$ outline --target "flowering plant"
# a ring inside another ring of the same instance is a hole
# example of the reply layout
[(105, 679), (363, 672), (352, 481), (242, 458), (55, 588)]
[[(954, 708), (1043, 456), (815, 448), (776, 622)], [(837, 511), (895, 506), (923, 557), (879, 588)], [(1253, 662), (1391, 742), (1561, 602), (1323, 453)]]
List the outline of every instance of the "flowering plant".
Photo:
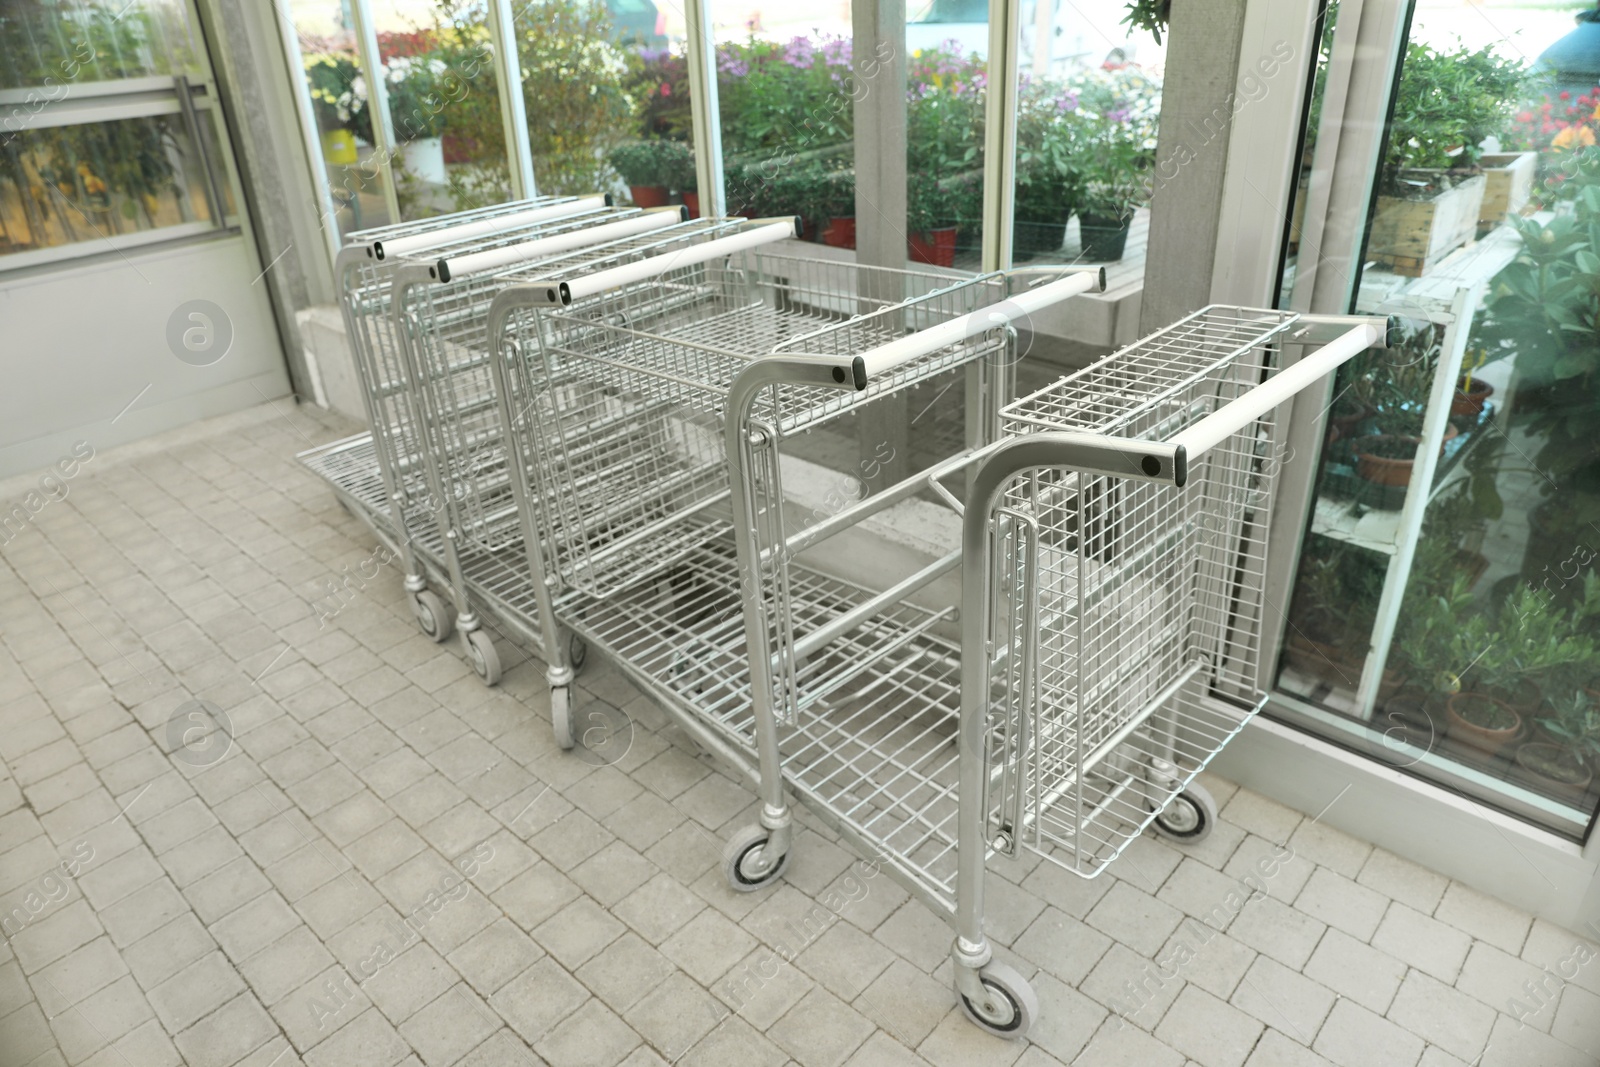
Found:
[(1075, 78), (1070, 86), (1076, 93), (1078, 106), (1067, 124), (1069, 166), (1080, 212), (1102, 218), (1127, 219), (1148, 198), (1148, 174), (1155, 157), (1157, 121), (1160, 109), (1160, 85), (1150, 73), (1131, 65), (1107, 66)]
[(371, 121), (368, 113), (365, 82), (353, 52), (304, 52), (304, 66), (309, 93), (318, 127), (323, 131), (348, 129), (370, 143), (372, 139)]
[(964, 54), (958, 42), (951, 40), (934, 49), (918, 50), (908, 62), (907, 117), (908, 167), (912, 172), (928, 172), (940, 178), (981, 164), (986, 76), (983, 60)]
[(385, 83), (396, 139), (403, 141), (438, 136), (441, 126), (440, 117), (449, 97), (457, 94), (448, 91), (447, 64), (443, 59), (435, 55), (397, 55), (386, 60)]
[(1522, 110), (1514, 115), (1508, 140), (1521, 150), (1548, 151), (1568, 151), (1594, 146), (1596, 142), (1596, 128), (1600, 121), (1600, 86), (1574, 98), (1570, 91), (1562, 90), (1553, 99), (1550, 94), (1543, 94), (1539, 105)]

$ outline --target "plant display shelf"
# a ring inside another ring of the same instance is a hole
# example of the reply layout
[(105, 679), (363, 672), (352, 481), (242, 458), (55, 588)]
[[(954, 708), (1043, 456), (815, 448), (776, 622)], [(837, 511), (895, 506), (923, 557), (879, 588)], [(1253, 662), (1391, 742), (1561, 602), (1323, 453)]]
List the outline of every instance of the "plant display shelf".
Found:
[[(1359, 477), (1344, 442), (1335, 442), (1323, 474), (1312, 523), (1312, 532), (1390, 556), (1397, 550), (1400, 518), (1410, 486), (1380, 486)], [(1489, 431), (1496, 409), (1491, 401), (1470, 427), (1461, 427), (1461, 435), (1445, 443), (1427, 498), (1428, 505), (1465, 473), (1462, 463)]]

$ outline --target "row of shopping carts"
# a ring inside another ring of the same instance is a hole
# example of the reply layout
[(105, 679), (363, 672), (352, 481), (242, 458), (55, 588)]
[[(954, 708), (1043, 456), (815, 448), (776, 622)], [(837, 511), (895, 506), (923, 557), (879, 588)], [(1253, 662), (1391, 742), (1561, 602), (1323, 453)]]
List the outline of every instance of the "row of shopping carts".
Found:
[[(1281, 406), (1357, 352), (1387, 343), (1384, 321), (1212, 306), (1041, 390), (1012, 400), (1022, 337), (1051, 306), (1104, 286), (1099, 269), (1052, 268), (979, 274), (897, 270), (819, 259), (794, 242), (795, 220), (685, 220), (675, 211), (634, 211), (592, 198), (553, 198), (354, 235), (337, 266), (372, 431), (302, 456), (401, 556), (418, 625), (437, 641), (456, 631), (478, 676), (493, 685), (501, 660), (484, 619), (546, 663), (557, 742), (574, 746), (572, 680), (591, 649), (608, 658), (702, 746), (748, 780), (760, 795), (759, 821), (732, 836), (723, 862), (730, 886), (753, 891), (779, 879), (793, 851), (792, 795), (955, 924), (955, 985), (966, 1014), (990, 1033), (1020, 1036), (1038, 1012), (1029, 983), (995, 959), (983, 931), (983, 874), (991, 856), (1028, 850), (1092, 878), (1148, 827), (1186, 841), (1205, 836), (1217, 812), (1194, 776), (1261, 706), (1266, 544)], [(958, 396), (965, 438), (927, 461), (889, 463), (913, 402)], [(911, 521), (942, 546), (896, 571), (880, 545)]]

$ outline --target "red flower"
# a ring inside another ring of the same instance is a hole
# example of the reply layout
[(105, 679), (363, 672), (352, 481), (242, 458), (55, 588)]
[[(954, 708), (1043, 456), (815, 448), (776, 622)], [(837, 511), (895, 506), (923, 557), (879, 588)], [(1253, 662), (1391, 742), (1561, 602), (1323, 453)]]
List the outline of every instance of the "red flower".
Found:
[(1570, 100), (1571, 96), (1569, 91), (1561, 90), (1558, 95), (1562, 101)]
[(1541, 132), (1548, 134), (1556, 132), (1558, 128), (1556, 124), (1551, 122), (1545, 122), (1542, 127)]
[(1552, 105), (1548, 99), (1546, 99), (1541, 108), (1542, 112), (1549, 113), (1552, 109)]
[(1527, 123), (1532, 122), (1534, 117), (1532, 112), (1526, 110), (1519, 113), (1516, 117), (1516, 121), (1523, 123)]

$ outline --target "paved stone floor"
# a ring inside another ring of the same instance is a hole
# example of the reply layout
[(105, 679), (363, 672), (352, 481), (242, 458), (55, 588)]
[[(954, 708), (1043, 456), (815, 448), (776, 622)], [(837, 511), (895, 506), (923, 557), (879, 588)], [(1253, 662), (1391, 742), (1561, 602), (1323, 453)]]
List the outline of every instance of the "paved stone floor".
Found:
[[(732, 895), (717, 871), (721, 840), (750, 819), (751, 795), (697, 754), (663, 715), (598, 663), (580, 677), (587, 697), (622, 707), (634, 722), (632, 745), (616, 766), (595, 766), (553, 747), (538, 665), (523, 661), (491, 692), (469, 674), (456, 647), (424, 640), (404, 609), (394, 568), (373, 562), (373, 539), (292, 456), (349, 430), (281, 401), (88, 460), (0, 548), (0, 892), (6, 939), (0, 954), (0, 1065), (92, 1064), (96, 1067), (448, 1065), (955, 1065), (1205, 1067), (1593, 1065), (1600, 1061), (1600, 966), (1589, 943), (1224, 781), (1210, 780), (1226, 820), (1206, 842), (1187, 851), (1145, 838), (1098, 881), (1084, 882), (1038, 861), (995, 866), (990, 924), (1002, 957), (1033, 978), (1043, 1009), (1030, 1043), (982, 1037), (951, 1005), (945, 923), (814, 829), (801, 832), (788, 881), (768, 893)], [(324, 600), (329, 578), (360, 576), (343, 602)], [(194, 700), (225, 711), (223, 731)], [(4, 500), (26, 499), (27, 484), (11, 483)]]

